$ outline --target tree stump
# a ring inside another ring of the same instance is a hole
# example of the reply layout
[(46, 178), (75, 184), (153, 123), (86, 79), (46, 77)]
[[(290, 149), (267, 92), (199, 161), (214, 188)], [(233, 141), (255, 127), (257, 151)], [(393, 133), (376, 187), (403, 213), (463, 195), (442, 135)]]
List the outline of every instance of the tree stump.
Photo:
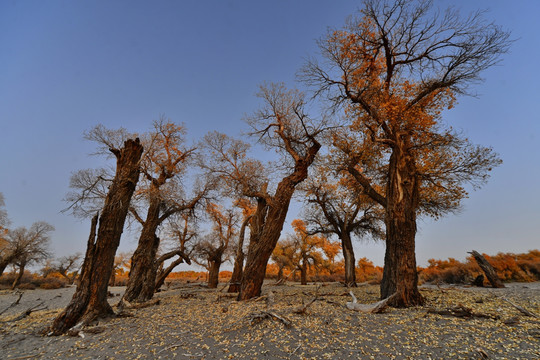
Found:
[(502, 282), (498, 276), (495, 270), (492, 266), (481, 254), (474, 250), (468, 253), (472, 255), (479, 266), (482, 269), (491, 285), (495, 288), (506, 288)]

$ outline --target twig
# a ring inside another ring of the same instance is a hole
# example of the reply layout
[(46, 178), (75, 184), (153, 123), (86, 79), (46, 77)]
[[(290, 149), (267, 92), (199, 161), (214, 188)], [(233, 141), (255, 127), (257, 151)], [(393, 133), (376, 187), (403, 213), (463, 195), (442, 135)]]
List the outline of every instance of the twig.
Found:
[(508, 303), (527, 316), (538, 318), (540, 318), (537, 314), (533, 313), (530, 311), (522, 307), (511, 302), (507, 299), (503, 297), (501, 297), (502, 300)]
[(40, 353), (38, 354), (28, 355), (20, 357), (14, 358), (11, 359), (13, 360), (19, 360), (28, 359), (37, 358), (40, 354)]
[(162, 349), (158, 352), (156, 353), (159, 354), (164, 351), (174, 348), (177, 348), (185, 344), (183, 343), (178, 343), (180, 344), (175, 344)]
[(292, 353), (290, 353), (289, 358), (291, 358), (301, 346), (301, 344), (299, 345), (294, 349)]

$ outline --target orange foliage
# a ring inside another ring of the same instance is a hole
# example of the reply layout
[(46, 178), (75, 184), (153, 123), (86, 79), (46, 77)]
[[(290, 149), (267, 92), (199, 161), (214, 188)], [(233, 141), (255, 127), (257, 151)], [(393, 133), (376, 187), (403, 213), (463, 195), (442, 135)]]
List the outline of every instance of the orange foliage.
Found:
[(358, 282), (368, 282), (374, 284), (382, 282), (383, 268), (378, 266), (374, 266), (373, 262), (364, 257), (359, 260), (356, 269), (356, 276)]

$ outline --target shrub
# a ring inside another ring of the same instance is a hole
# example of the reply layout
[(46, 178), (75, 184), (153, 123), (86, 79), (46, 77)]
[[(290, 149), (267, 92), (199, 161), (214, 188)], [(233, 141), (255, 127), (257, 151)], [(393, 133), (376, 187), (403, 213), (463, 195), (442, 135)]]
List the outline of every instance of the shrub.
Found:
[(17, 288), (23, 290), (32, 290), (36, 289), (36, 285), (35, 285), (32, 283), (22, 283), (18, 285)]
[(52, 280), (42, 282), (39, 287), (42, 289), (58, 289), (64, 287), (65, 285), (64, 283), (56, 279), (50, 279)]

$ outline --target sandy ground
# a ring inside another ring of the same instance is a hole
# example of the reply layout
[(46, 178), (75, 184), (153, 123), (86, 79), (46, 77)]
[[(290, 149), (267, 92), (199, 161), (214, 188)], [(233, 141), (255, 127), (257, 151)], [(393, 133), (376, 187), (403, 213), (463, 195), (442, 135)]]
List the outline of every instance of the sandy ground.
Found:
[[(159, 305), (131, 311), (133, 316), (105, 319), (79, 337), (62, 336), (50, 337), (38, 335), (71, 298), (75, 288), (52, 290), (26, 290), (17, 305), (0, 315), (0, 359), (358, 359), (540, 359), (540, 319), (526, 316), (501, 298), (506, 299), (535, 313), (540, 315), (540, 283), (521, 284), (508, 284), (506, 289), (422, 286), (421, 291), (427, 300), (425, 306), (408, 309), (390, 309), (382, 314), (365, 314), (348, 310), (344, 305), (350, 299), (345, 288), (337, 284), (300, 286), (295, 284), (264, 287), (264, 294), (271, 292), (275, 302), (270, 304), (263, 297), (260, 301), (238, 302), (223, 292), (190, 285), (156, 294), (161, 300)], [(473, 312), (487, 314), (490, 318), (460, 318), (429, 313), (429, 309), (443, 310), (460, 304), (470, 308)], [(374, 286), (363, 286), (353, 290), (360, 302), (367, 303), (378, 301), (378, 288)], [(20, 297), (16, 292), (3, 290), (0, 294), (0, 313)], [(257, 320), (255, 315), (270, 312), (290, 321), (292, 325), (288, 327), (275, 318)], [(47, 307), (17, 321), (9, 321), (26, 310), (42, 303), (39, 308)], [(309, 306), (304, 314), (295, 314), (297, 308), (313, 299), (317, 291), (318, 299)], [(124, 288), (112, 288), (111, 305), (118, 301)]]

